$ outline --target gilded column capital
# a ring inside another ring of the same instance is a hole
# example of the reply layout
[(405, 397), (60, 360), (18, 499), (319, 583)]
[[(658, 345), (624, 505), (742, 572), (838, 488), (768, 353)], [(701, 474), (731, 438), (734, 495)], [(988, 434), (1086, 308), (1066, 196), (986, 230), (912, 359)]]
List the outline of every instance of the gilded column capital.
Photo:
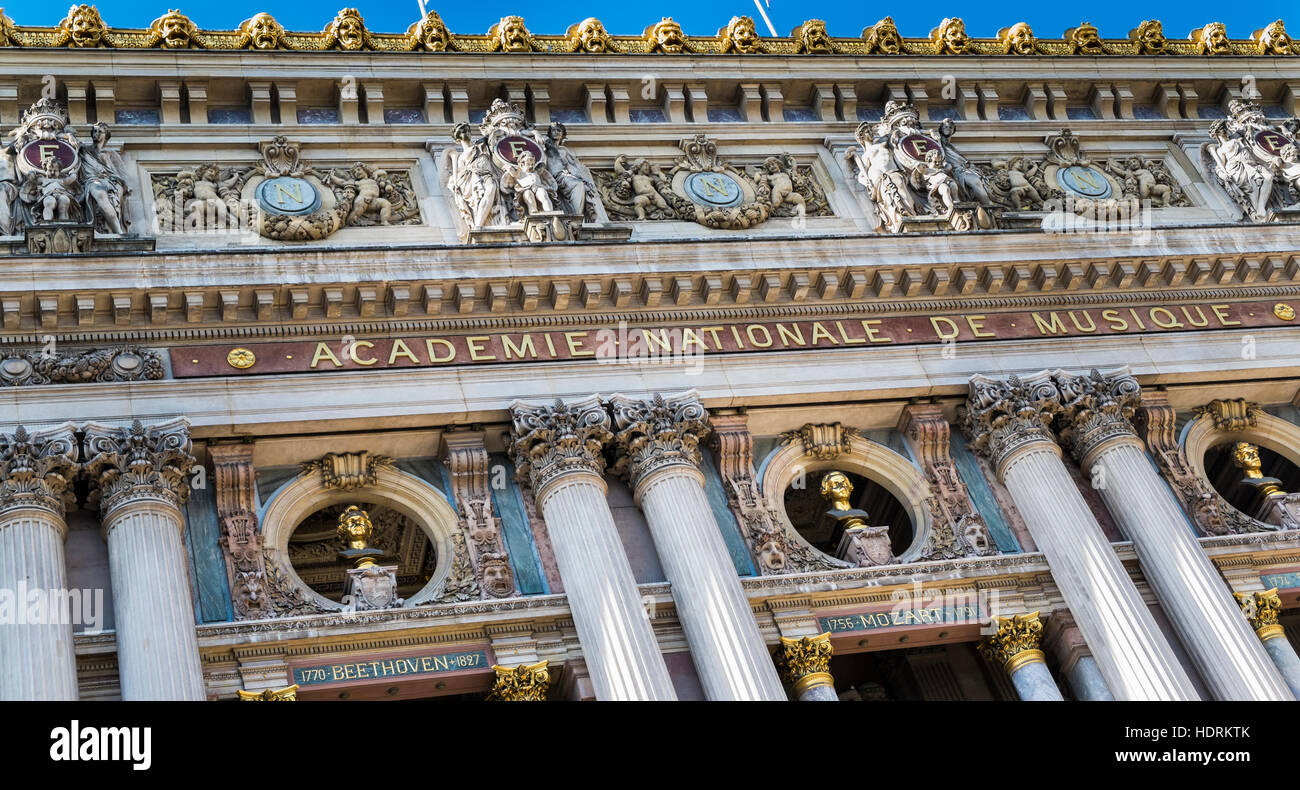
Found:
[(1011, 617), (993, 617), (997, 628), (996, 632), (985, 637), (978, 645), (979, 652), (986, 658), (1001, 664), (1006, 672), (1011, 675), (1026, 664), (1044, 661), (1044, 654), (1040, 647), (1043, 627), (1038, 611), (1025, 614), (1018, 614)]
[(830, 672), (830, 663), (833, 653), (829, 631), (816, 636), (796, 638), (781, 637), (781, 644), (774, 657), (776, 666), (783, 682), (793, 685), (793, 692), (797, 698), (809, 689), (821, 686), (833, 686), (833, 678)]
[(1251, 594), (1233, 593), (1240, 607), (1261, 640), (1285, 636), (1285, 631), (1279, 621), (1282, 608), (1282, 602), (1276, 587), (1268, 590)]
[(584, 399), (565, 402), (558, 398), (553, 405), (539, 406), (517, 401), (510, 406), (512, 421), (512, 437), (510, 452), (519, 476), (527, 480), (539, 501), (548, 487), (566, 475), (579, 472), (602, 476), (605, 468), (603, 448), (612, 438), (610, 417), (603, 407), (599, 395), (593, 395)]
[(694, 391), (665, 397), (657, 393), (649, 400), (636, 399), (618, 395), (611, 396), (609, 401), (617, 430), (615, 445), (618, 457), (613, 469), (615, 473), (628, 478), (634, 489), (656, 471), (673, 466), (687, 466), (698, 471), (702, 460), (699, 443), (709, 432), (708, 415)]
[(1009, 461), (1027, 448), (1036, 445), (1050, 445), (1058, 454), (1056, 439), (1049, 426), (1060, 409), (1060, 395), (1050, 373), (1044, 371), (1022, 379), (1014, 374), (1002, 380), (977, 374), (971, 377), (967, 403), (958, 410), (961, 427), (970, 438), (972, 448), (988, 457), (1000, 472)]
[(295, 684), (281, 689), (266, 689), (260, 692), (237, 690), (238, 698), (242, 701), (297, 701), (296, 694), (300, 686)]
[(85, 426), (86, 461), (83, 467), (92, 480), (92, 501), (97, 500), (102, 511), (106, 514), (127, 503), (142, 499), (164, 500), (179, 508), (188, 498), (189, 490), (187, 476), (194, 464), (188, 421), (184, 417), (146, 426), (136, 419), (130, 427), (120, 427), (91, 422)]
[(522, 664), (512, 668), (496, 665), (492, 667), (497, 676), (487, 697), (487, 701), (545, 701), (549, 689), (550, 677), (547, 659), (530, 665)]
[(1095, 452), (1120, 440), (1141, 443), (1130, 421), (1141, 399), (1141, 387), (1126, 366), (1106, 373), (1093, 369), (1087, 375), (1074, 375), (1059, 369), (1053, 373), (1053, 379), (1060, 394), (1061, 410), (1058, 416), (1060, 440), (1085, 468)]
[(78, 453), (74, 427), (70, 422), (50, 429), (31, 433), (21, 424), (11, 433), (0, 434), (0, 511), (31, 507), (48, 511), (62, 520), (66, 507), (74, 503), (74, 494), (70, 484), (78, 469), (77, 457)]

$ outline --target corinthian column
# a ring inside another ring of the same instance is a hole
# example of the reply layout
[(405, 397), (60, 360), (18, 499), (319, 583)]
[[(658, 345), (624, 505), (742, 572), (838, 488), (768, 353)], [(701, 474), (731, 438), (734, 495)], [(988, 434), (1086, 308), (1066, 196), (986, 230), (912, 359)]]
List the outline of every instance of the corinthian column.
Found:
[(1040, 646), (1043, 626), (1036, 612), (1009, 617), (993, 617), (997, 631), (982, 640), (978, 647), (980, 653), (988, 659), (1001, 665), (1010, 678), (1018, 694), (1023, 701), (1063, 701), (1062, 695), (1045, 663), (1045, 655)]
[[(76, 471), (77, 440), (73, 434), (74, 426), (69, 423), (32, 435), (19, 425), (12, 434), (0, 434), (0, 595), (13, 596), (13, 622), (0, 622), (0, 700), (77, 700), (78, 692), (72, 627), (66, 578), (64, 544), (67, 533), (64, 507), (73, 503), (69, 483)], [(40, 603), (39, 610), (29, 606), (33, 600)]]
[(1287, 638), (1283, 627), (1278, 620), (1283, 605), (1276, 588), (1261, 592), (1256, 592), (1252, 595), (1233, 593), (1243, 612), (1289, 688), (1296, 697), (1300, 699), (1300, 657)]
[(602, 448), (611, 439), (610, 420), (597, 395), (566, 404), (558, 399), (554, 406), (535, 406), (516, 401), (512, 406), (512, 453), (519, 475), (530, 484), (548, 530), (597, 699), (606, 700), (676, 700), (676, 694), (644, 608), (607, 500)]
[(1023, 380), (1013, 375), (1005, 381), (974, 375), (961, 420), (975, 450), (989, 456), (1039, 548), (1046, 555), (1054, 579), (1117, 700), (1195, 700), (1197, 694), (1061, 460), (1061, 450), (1048, 426), (1060, 408), (1059, 395), (1048, 371)]
[(85, 426), (86, 466), (100, 506), (102, 527), (107, 540), (114, 597), (118, 659), (122, 697), (126, 700), (201, 700), (206, 697), (197, 644), (193, 606), (184, 551), (182, 505), (189, 492), (186, 476), (193, 464), (187, 419), (178, 418), (146, 427), (137, 420), (127, 429), (92, 422)]
[(787, 699), (760, 633), (704, 491), (699, 442), (708, 432), (707, 413), (693, 391), (666, 398), (656, 394), (651, 401), (638, 400), (616, 395), (609, 398), (618, 431), (616, 439), (619, 457), (614, 471), (629, 478), (637, 502), (644, 513), (673, 596), (703, 690), (710, 700), (783, 700)]
[(776, 665), (784, 681), (792, 686), (791, 690), (797, 701), (838, 701), (830, 668), (830, 663), (833, 653), (829, 631), (818, 636), (797, 638), (781, 637), (781, 645), (776, 654)]
[(1060, 436), (1100, 494), (1126, 537), (1132, 541), (1144, 574), (1155, 591), (1174, 628), (1213, 696), (1221, 700), (1290, 700), (1294, 698), (1261, 644), (1242, 617), (1227, 585), (1205, 555), (1188, 526), (1181, 507), (1157, 473), (1129, 421), (1141, 396), (1138, 383), (1125, 368), (1103, 374), (1095, 370), (1085, 376), (1056, 371), (1053, 376), (1061, 397)]

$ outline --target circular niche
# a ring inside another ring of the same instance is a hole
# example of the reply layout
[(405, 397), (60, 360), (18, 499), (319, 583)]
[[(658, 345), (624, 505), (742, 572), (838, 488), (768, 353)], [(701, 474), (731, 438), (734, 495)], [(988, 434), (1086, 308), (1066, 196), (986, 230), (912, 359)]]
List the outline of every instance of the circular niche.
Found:
[[(787, 487), (784, 496), (784, 507), (790, 522), (804, 539), (816, 549), (832, 556), (836, 555), (840, 534), (835, 519), (826, 514), (832, 507), (820, 494), (822, 478), (836, 469), (809, 471), (804, 478), (802, 488), (798, 477)], [(853, 507), (869, 513), (867, 523), (871, 526), (888, 526), (891, 546), (895, 557), (901, 556), (914, 542), (915, 530), (906, 508), (885, 487), (866, 477), (845, 469), (840, 471), (848, 477), (853, 489), (850, 501)]]
[[(339, 516), (351, 503), (340, 503), (319, 509), (301, 521), (293, 530), (288, 540), (288, 559), (294, 571), (308, 587), (325, 598), (340, 604), (345, 591), (346, 571), (352, 564), (338, 558), (338, 553), (347, 547), (337, 534)], [(423, 529), (412, 519), (394, 509), (372, 503), (358, 503), (368, 514), (375, 530), (369, 544), (385, 553), (376, 561), (381, 565), (397, 565), (398, 597), (410, 599), (431, 580), (437, 566), (437, 552)]]
[[(1228, 441), (1211, 447), (1206, 453), (1203, 462), (1207, 478), (1219, 494), (1238, 511), (1253, 518), (1263, 503), (1264, 497), (1260, 489), (1245, 482), (1246, 472), (1233, 461), (1237, 441)], [(1282, 491), (1291, 492), (1300, 491), (1300, 468), (1278, 453), (1261, 445), (1256, 445), (1260, 462), (1260, 471), (1265, 478), (1276, 478)]]

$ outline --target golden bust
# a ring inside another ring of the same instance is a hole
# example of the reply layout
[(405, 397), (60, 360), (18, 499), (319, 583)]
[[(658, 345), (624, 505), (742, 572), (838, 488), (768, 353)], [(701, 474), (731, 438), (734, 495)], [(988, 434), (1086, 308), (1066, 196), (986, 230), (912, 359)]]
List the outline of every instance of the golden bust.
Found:
[(66, 18), (59, 23), (55, 42), (56, 46), (68, 46), (79, 48), (109, 46), (105, 36), (107, 28), (95, 6), (82, 4), (71, 7)]
[(965, 54), (971, 46), (971, 40), (966, 33), (963, 20), (959, 18), (944, 18), (938, 27), (931, 31), (930, 37), (935, 54)]
[(1195, 30), (1190, 34), (1189, 39), (1197, 44), (1198, 54), (1208, 55), (1223, 54), (1231, 54), (1232, 50), (1224, 23), (1215, 22), (1206, 25), (1202, 28)]
[(149, 45), (170, 49), (183, 49), (198, 45), (196, 39), (197, 29), (192, 21), (178, 10), (169, 10), (167, 14), (157, 19), (151, 24), (149, 34)]
[(1035, 54), (1037, 47), (1036, 40), (1028, 23), (1020, 22), (999, 31), (998, 36), (1004, 54), (1029, 55)]
[(675, 54), (684, 52), (686, 48), (685, 36), (680, 25), (670, 17), (663, 17), (661, 21), (647, 28), (644, 34), (649, 51)]
[(598, 19), (591, 17), (569, 28), (566, 34), (566, 42), (570, 52), (600, 53), (619, 50), (612, 38)]
[(1243, 481), (1257, 488), (1266, 496), (1281, 492), (1277, 479), (1266, 477), (1262, 471), (1262, 463), (1257, 445), (1246, 442), (1237, 442), (1234, 446), (1232, 458), (1234, 464), (1245, 472)]
[(831, 505), (833, 510), (840, 511), (852, 511), (853, 507), (849, 499), (853, 491), (853, 487), (847, 476), (837, 471), (833, 471), (826, 474), (822, 479), (820, 489), (821, 496)]
[(729, 22), (727, 26), (718, 31), (718, 38), (721, 52), (746, 54), (760, 52), (759, 38), (753, 19), (747, 16), (735, 16)]
[(1260, 54), (1271, 55), (1288, 55), (1292, 53), (1293, 42), (1286, 30), (1283, 21), (1278, 19), (1261, 30), (1255, 32), (1252, 37), (1256, 42)]
[(1165, 54), (1167, 50), (1167, 42), (1163, 32), (1161, 23), (1157, 20), (1146, 20), (1130, 33), (1130, 39), (1135, 42), (1137, 49), (1137, 54), (1151, 55), (1156, 54)]
[(866, 45), (867, 54), (899, 54), (902, 49), (902, 39), (892, 17), (885, 17), (874, 25), (863, 30), (862, 37)]
[(338, 525), (338, 537), (347, 544), (349, 549), (369, 549), (368, 543), (373, 533), (373, 525), (366, 511), (354, 505), (349, 507), (339, 516)]
[(490, 28), (487, 35), (492, 39), (490, 48), (494, 51), (517, 52), (526, 52), (534, 50), (532, 34), (527, 29), (523, 18), (519, 16), (506, 16)]
[(423, 49), (429, 51), (439, 52), (446, 51), (452, 48), (450, 33), (436, 11), (431, 10), (423, 19), (408, 28), (405, 47), (409, 50)]
[(285, 30), (269, 13), (259, 13), (240, 24), (238, 31), (240, 35), (240, 46), (260, 50), (271, 50), (279, 48), (284, 42)]

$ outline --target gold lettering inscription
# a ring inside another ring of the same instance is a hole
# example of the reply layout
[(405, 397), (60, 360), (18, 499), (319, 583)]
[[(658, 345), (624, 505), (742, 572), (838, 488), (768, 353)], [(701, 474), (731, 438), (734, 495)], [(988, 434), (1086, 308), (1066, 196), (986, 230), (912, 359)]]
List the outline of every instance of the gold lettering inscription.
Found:
[(342, 367), (342, 363), (334, 354), (326, 343), (318, 343), (310, 365), (311, 369), (316, 369), (319, 362), (323, 359), (328, 359), (336, 367)]
[(405, 356), (413, 363), (418, 364), (421, 362), (404, 341), (399, 338), (395, 340), (388, 359), (387, 365), (393, 365), (399, 356)]

